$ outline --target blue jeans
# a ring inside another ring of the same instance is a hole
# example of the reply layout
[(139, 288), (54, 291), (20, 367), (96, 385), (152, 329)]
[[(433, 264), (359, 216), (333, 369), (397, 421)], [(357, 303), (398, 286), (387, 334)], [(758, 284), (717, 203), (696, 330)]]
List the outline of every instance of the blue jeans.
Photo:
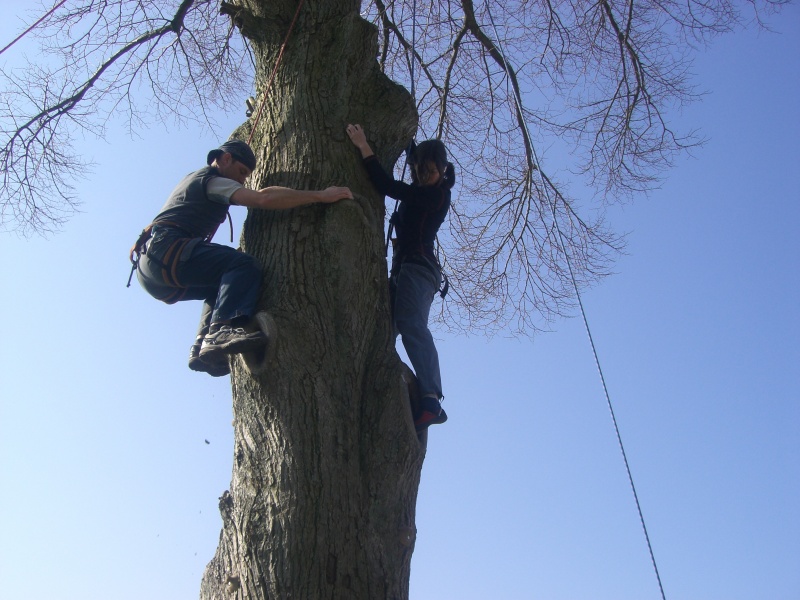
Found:
[(419, 385), (421, 395), (434, 395), (438, 398), (443, 398), (438, 354), (432, 335), (428, 327), (428, 320), (432, 301), (439, 287), (440, 277), (430, 268), (418, 264), (403, 262), (397, 275), (390, 279), (394, 333), (401, 336), (401, 340), (414, 369)]
[[(253, 315), (257, 304), (261, 282), (261, 269), (254, 257), (227, 246), (205, 242), (197, 238), (189, 243), (178, 260), (175, 271), (178, 282), (185, 290), (180, 300), (204, 300), (198, 335), (205, 335), (210, 324)], [(146, 253), (140, 258), (137, 278), (144, 289), (156, 299), (163, 300), (177, 289), (166, 283), (162, 275), (161, 259), (168, 246), (181, 236), (179, 229), (164, 233), (162, 228), (154, 229), (154, 234)]]

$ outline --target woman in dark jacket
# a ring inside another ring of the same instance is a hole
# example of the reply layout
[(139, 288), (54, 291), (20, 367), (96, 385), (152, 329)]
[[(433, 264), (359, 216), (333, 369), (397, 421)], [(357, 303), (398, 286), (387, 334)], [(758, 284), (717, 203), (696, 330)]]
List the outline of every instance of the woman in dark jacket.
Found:
[(449, 210), (451, 199), (451, 189), (455, 182), (454, 166), (447, 161), (446, 148), (440, 140), (427, 140), (418, 144), (410, 157), (412, 184), (397, 181), (382, 168), (367, 141), (362, 126), (350, 124), (346, 130), (352, 142), (360, 151), (371, 181), (380, 193), (400, 201), (398, 211), (391, 216), (397, 236), (393, 251), (390, 285), (392, 300), (392, 312), (395, 334), (399, 333), (418, 380), (422, 399), (421, 411), (415, 417), (415, 428), (420, 432), (432, 424), (444, 423), (447, 417), (440, 403), (443, 396), (438, 355), (428, 324), (430, 307), (441, 280), (441, 271), (434, 249), (436, 235)]

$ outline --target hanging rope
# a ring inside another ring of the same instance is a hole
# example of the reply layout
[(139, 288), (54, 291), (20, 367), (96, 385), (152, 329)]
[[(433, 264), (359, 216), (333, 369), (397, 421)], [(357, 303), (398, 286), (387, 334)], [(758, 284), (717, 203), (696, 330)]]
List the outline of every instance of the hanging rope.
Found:
[[(410, 75), (411, 82), (410, 91), (412, 98), (415, 102), (415, 67), (416, 45), (416, 0), (413, 0), (412, 9), (412, 35), (411, 52)], [(388, 255), (388, 251), (394, 227), (394, 224), (390, 218), (385, 245), (385, 255)], [(406, 152), (406, 160), (403, 169), (401, 180), (405, 179), (406, 170), (409, 164), (410, 155), (410, 151), (407, 147)], [(393, 215), (397, 212), (400, 200), (396, 200)], [(413, 139), (411, 144), (414, 144)]]
[[(548, 193), (548, 198), (553, 219), (558, 235), (559, 247), (565, 258), (575, 294), (579, 304), (585, 328), (590, 344), (609, 410), (635, 502), (661, 595), (662, 600), (666, 600), (665, 594), (641, 507), (619, 428), (592, 335), (569, 255), (567, 252), (563, 234), (559, 225), (556, 212), (556, 200), (551, 199)], [(500, 47), (500, 37), (498, 33), (487, 1), (486, 8), (497, 42), (497, 46), (507, 72), (508, 68), (504, 53)], [(522, 106), (520, 97), (515, 93), (514, 97), (517, 110), (522, 114)], [(530, 138), (526, 122), (522, 120), (526, 135)], [(536, 171), (544, 178), (540, 171), (537, 167)], [(537, 165), (539, 160), (534, 155)], [(547, 190), (546, 184), (543, 189)]]
[(411, 81), (411, 85), (410, 92), (414, 100), (415, 98), (415, 61), (416, 49), (417, 9), (417, 5), (416, 0), (414, 0), (412, 6), (412, 34), (411, 57), (410, 73)]
[(24, 31), (11, 42), (4, 47), (0, 51), (0, 55), (3, 53), (26, 35), (35, 28), (43, 21), (53, 13), (59, 8), (66, 3), (67, 0), (63, 0), (58, 3), (50, 10), (33, 24)]
[(250, 135), (248, 139), (248, 146), (251, 142), (259, 121), (274, 79), (281, 62), (285, 49), (295, 25), (300, 11), (304, 3), (304, 0), (299, 0), (296, 11), (278, 55), (276, 62), (266, 87), (262, 95), (262, 100), (253, 123)]

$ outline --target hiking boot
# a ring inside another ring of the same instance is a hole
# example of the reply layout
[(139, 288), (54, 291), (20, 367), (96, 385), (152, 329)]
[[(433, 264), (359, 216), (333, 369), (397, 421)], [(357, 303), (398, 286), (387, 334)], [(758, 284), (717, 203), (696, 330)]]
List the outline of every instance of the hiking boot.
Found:
[(214, 377), (224, 376), (230, 374), (230, 367), (228, 363), (227, 355), (221, 355), (217, 358), (221, 360), (216, 361), (216, 356), (208, 356), (204, 359), (200, 357), (201, 343), (196, 343), (191, 346), (188, 365), (190, 369), (199, 372), (204, 372)]
[(214, 359), (219, 355), (235, 354), (254, 351), (264, 346), (268, 339), (262, 331), (249, 332), (242, 328), (223, 325), (220, 329), (212, 333), (207, 334), (203, 339), (199, 353), (200, 358), (207, 362), (219, 362)]
[(421, 432), (431, 425), (436, 424), (442, 424), (447, 420), (447, 416), (438, 399), (430, 397), (423, 397), (420, 401), (420, 412), (415, 418), (414, 423), (416, 432)]

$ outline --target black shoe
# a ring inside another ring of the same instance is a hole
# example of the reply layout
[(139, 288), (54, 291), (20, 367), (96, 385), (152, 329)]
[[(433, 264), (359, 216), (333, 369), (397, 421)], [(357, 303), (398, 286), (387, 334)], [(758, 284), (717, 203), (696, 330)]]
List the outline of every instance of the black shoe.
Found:
[(264, 346), (268, 339), (262, 331), (249, 332), (242, 328), (235, 328), (229, 325), (224, 325), (218, 330), (205, 336), (202, 342), (199, 355), (205, 362), (217, 362), (206, 357), (212, 356), (234, 354), (254, 351)]
[(216, 356), (208, 356), (204, 359), (200, 357), (201, 343), (196, 343), (191, 346), (188, 365), (190, 369), (199, 372), (204, 372), (214, 377), (224, 376), (230, 374), (230, 369), (227, 355), (222, 355), (218, 357), (220, 360), (216, 362)]
[(420, 404), (420, 413), (416, 416), (414, 421), (415, 429), (418, 433), (424, 430), (431, 425), (444, 423), (447, 419), (446, 413), (440, 404), (440, 400), (428, 396), (421, 399)]

